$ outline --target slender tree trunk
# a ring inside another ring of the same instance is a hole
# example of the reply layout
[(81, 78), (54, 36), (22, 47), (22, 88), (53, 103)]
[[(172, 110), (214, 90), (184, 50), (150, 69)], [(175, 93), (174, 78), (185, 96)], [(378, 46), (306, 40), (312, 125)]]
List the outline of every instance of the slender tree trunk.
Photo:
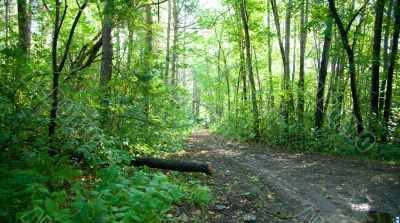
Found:
[[(48, 134), (52, 141), (53, 140), (52, 136), (53, 136), (55, 132), (56, 122), (58, 107), (58, 103), (59, 97), (58, 99), (59, 89), (59, 76), (63, 69), (65, 65), (69, 52), (76, 27), (83, 12), (87, 4), (88, 0), (87, 0), (81, 5), (73, 23), (71, 27), (62, 58), (58, 65), (57, 59), (58, 43), (60, 31), (62, 27), (63, 21), (65, 17), (60, 18), (60, 10), (61, 4), (59, 0), (56, 0), (56, 5), (54, 27), (52, 45), (52, 60), (53, 76), (52, 97), (52, 101), (50, 115), (49, 130)], [(68, 7), (66, 4), (64, 7), (64, 11), (63, 15), (65, 15)]]
[(272, 58), (271, 39), (271, 33), (272, 27), (270, 23), (270, 16), (271, 10), (270, 12), (270, 7), (268, 7), (267, 18), (267, 24), (269, 31), (267, 37), (267, 41), (268, 67), (269, 86), (269, 107), (274, 107), (274, 96), (273, 89), (272, 70)]
[(18, 20), (19, 40), (19, 46), (23, 53), (26, 59), (28, 60), (30, 56), (31, 35), (31, 21), (26, 0), (17, 0), (18, 16)]
[(6, 40), (5, 45), (6, 43), (6, 48), (10, 47), (9, 46), (9, 0), (4, 0), (5, 8), (5, 26)]
[(293, 47), (293, 52), (292, 59), (293, 57), (292, 66), (292, 74), (291, 78), (292, 84), (293, 85), (295, 77), (296, 67), (296, 53), (297, 37), (296, 39), (297, 34), (296, 21), (294, 21), (293, 31), (294, 33), (293, 44), (294, 42)]
[(168, 2), (168, 13), (167, 30), (166, 48), (165, 70), (164, 72), (165, 80), (168, 81), (169, 72), (170, 56), (170, 42), (171, 24), (171, 1), (176, 1), (174, 0), (167, 0)]
[(371, 90), (371, 94), (370, 103), (371, 111), (373, 118), (376, 118), (378, 114), (379, 87), (379, 73), (380, 63), (381, 41), (382, 28), (383, 18), (384, 6), (386, 0), (377, 0), (376, 3), (375, 11), (374, 36), (373, 45), (372, 60), (372, 64), (371, 71), (372, 69)]
[(392, 12), (393, 4), (394, 0), (389, 0), (388, 6), (386, 14), (386, 22), (384, 38), (383, 60), (383, 77), (381, 83), (380, 91), (379, 106), (379, 115), (383, 114), (381, 113), (384, 107), (385, 94), (385, 90), (387, 78), (387, 74), (389, 62), (389, 39), (390, 29), (392, 17)]
[(53, 77), (52, 98), (52, 102), (50, 116), (49, 130), (48, 134), (51, 138), (54, 135), (55, 131), (55, 122), (57, 114), (58, 106), (58, 94), (59, 74), (58, 70), (57, 53), (57, 49), (59, 33), (60, 13), (60, 4), (59, 0), (56, 0), (55, 11), (55, 17), (53, 34), (52, 47), (52, 59)]
[(146, 19), (145, 17), (146, 24), (146, 47), (144, 56), (143, 61), (145, 61), (146, 65), (145, 72), (144, 76), (148, 77), (144, 79), (144, 90), (143, 94), (144, 94), (145, 103), (143, 111), (145, 116), (144, 128), (147, 129), (148, 121), (150, 113), (150, 85), (149, 81), (151, 80), (152, 67), (153, 67), (152, 63), (153, 53), (153, 33), (152, 29), (153, 23), (152, 12), (152, 8), (150, 4), (146, 4)]
[(285, 102), (287, 105), (287, 119), (289, 122), (289, 110), (294, 107), (294, 102), (293, 97), (292, 86), (290, 82), (290, 47), (291, 37), (290, 39), (291, 27), (292, 7), (293, 0), (288, 0), (288, 3), (286, 11), (285, 28), (285, 43), (286, 63), (283, 65), (286, 66), (286, 72), (284, 77), (285, 93), (285, 97), (287, 102)]
[(305, 89), (304, 84), (305, 62), (305, 53), (307, 38), (307, 31), (305, 28), (305, 26), (308, 21), (308, 0), (302, 0), (301, 5), (301, 19), (300, 24), (301, 28), (300, 45), (300, 61), (299, 68), (298, 97), (298, 104), (299, 120), (302, 124), (303, 121), (304, 115), (304, 93)]
[(353, 112), (356, 120), (357, 130), (358, 134), (362, 134), (364, 131), (364, 125), (360, 110), (357, 88), (356, 71), (354, 53), (352, 48), (350, 47), (348, 39), (347, 33), (339, 16), (336, 9), (335, 5), (334, 0), (328, 0), (329, 2), (329, 7), (333, 17), (334, 17), (337, 26), (341, 35), (342, 39), (343, 48), (344, 48), (347, 54), (349, 62), (350, 81), (352, 97), (353, 99)]
[(252, 47), (254, 55), (255, 64), (256, 72), (257, 84), (258, 88), (259, 100), (259, 104), (263, 105), (263, 97), (262, 99), (263, 91), (261, 86), (261, 82), (259, 73), (258, 60), (256, 51), (254, 47)]
[(394, 8), (394, 32), (393, 37), (392, 48), (390, 56), (390, 63), (388, 68), (387, 79), (387, 85), (385, 102), (384, 111), (384, 116), (386, 127), (386, 131), (384, 132), (383, 141), (387, 141), (389, 123), (391, 106), (392, 91), (393, 85), (393, 75), (396, 64), (396, 60), (398, 51), (398, 47), (400, 30), (400, 0), (396, 0), (396, 2)]
[(254, 122), (254, 129), (255, 139), (257, 142), (260, 138), (259, 125), (259, 117), (257, 101), (255, 84), (252, 65), (251, 50), (250, 39), (248, 25), (248, 17), (245, 6), (245, 0), (243, 0), (240, 4), (240, 8), (242, 20), (245, 35), (246, 57), (247, 55), (247, 67), (251, 91), (252, 106)]
[(110, 87), (108, 84), (112, 77), (112, 63), (113, 55), (112, 34), (113, 24), (114, 4), (114, 0), (105, 0), (104, 7), (104, 17), (102, 31), (102, 55), (101, 60), (100, 83), (100, 87), (104, 93), (101, 96), (100, 103), (102, 107), (103, 112), (102, 123), (103, 125), (107, 123), (109, 119), (109, 99), (111, 91)]
[(315, 127), (317, 131), (319, 131), (323, 124), (324, 108), (324, 92), (326, 79), (327, 71), (329, 60), (329, 55), (332, 37), (332, 35), (333, 21), (331, 17), (329, 17), (327, 23), (327, 27), (325, 32), (324, 43), (323, 47), (321, 63), (320, 68), (318, 79), (318, 88), (316, 98), (315, 124)]
[(289, 105), (287, 97), (288, 95), (289, 86), (288, 82), (289, 78), (289, 66), (288, 61), (287, 54), (283, 45), (281, 33), (280, 29), (280, 25), (278, 11), (277, 7), (276, 2), (275, 0), (270, 0), (271, 5), (274, 17), (275, 25), (278, 38), (279, 48), (280, 48), (281, 56), (284, 68), (283, 83), (283, 88), (285, 92), (285, 94), (282, 98), (283, 115), (285, 122), (288, 127), (289, 123), (289, 116), (288, 109)]
[(240, 50), (240, 68), (239, 72), (242, 79), (243, 84), (242, 89), (243, 94), (242, 95), (242, 100), (246, 102), (247, 100), (247, 82), (246, 75), (245, 70), (246, 72), (245, 65), (245, 56), (244, 52), (245, 48), (243, 40), (240, 40), (239, 44)]
[(179, 21), (178, 4), (178, 0), (173, 0), (173, 10), (172, 8), (173, 14), (174, 26), (173, 35), (174, 33), (173, 40), (173, 53), (172, 60), (171, 79), (171, 83), (172, 85), (176, 85), (177, 84), (178, 72), (178, 38), (179, 32), (178, 34), (179, 28)]

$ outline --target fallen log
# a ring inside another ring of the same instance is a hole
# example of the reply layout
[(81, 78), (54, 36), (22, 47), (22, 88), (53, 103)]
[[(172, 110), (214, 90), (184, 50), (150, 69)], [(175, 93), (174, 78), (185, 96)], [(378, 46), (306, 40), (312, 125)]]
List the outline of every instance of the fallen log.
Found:
[(212, 172), (211, 163), (207, 162), (189, 161), (178, 160), (170, 159), (162, 159), (146, 157), (134, 157), (134, 159), (130, 162), (130, 166), (147, 166), (151, 168), (156, 168), (160, 169), (177, 171), (184, 172), (201, 172), (206, 174), (211, 175)]

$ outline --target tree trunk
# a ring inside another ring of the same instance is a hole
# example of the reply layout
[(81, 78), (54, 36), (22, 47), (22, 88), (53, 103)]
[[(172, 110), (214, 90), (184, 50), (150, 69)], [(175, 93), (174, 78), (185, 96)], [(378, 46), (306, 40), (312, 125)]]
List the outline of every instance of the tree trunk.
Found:
[(271, 40), (271, 32), (272, 28), (270, 22), (270, 16), (271, 10), (270, 12), (270, 7), (268, 7), (267, 16), (267, 24), (269, 31), (267, 37), (267, 41), (268, 67), (269, 85), (269, 103), (268, 103), (270, 108), (274, 107), (274, 98), (272, 74), (272, 59)]
[(146, 72), (142, 75), (146, 77), (144, 81), (144, 91), (143, 93), (145, 102), (143, 112), (145, 117), (144, 128), (145, 129), (147, 130), (148, 121), (150, 113), (150, 85), (149, 81), (151, 80), (153, 53), (153, 33), (152, 28), (153, 24), (152, 11), (152, 7), (149, 3), (146, 6), (146, 19), (145, 17), (146, 25), (146, 47), (143, 60), (146, 64), (145, 71)]
[(305, 58), (305, 53), (307, 38), (307, 31), (305, 26), (308, 21), (308, 0), (302, 0), (301, 5), (301, 19), (300, 24), (301, 28), (300, 47), (299, 77), (298, 88), (298, 104), (299, 120), (302, 124), (303, 121), (304, 115), (304, 94), (305, 88), (304, 88)]
[(155, 168), (169, 170), (184, 172), (201, 172), (210, 175), (212, 174), (212, 170), (211, 163), (206, 162), (188, 161), (168, 159), (162, 159), (146, 157), (134, 157), (134, 159), (130, 162), (130, 166), (147, 166), (151, 168)]
[(385, 90), (387, 78), (387, 74), (389, 63), (389, 39), (390, 29), (392, 17), (392, 12), (393, 4), (394, 0), (389, 0), (388, 6), (386, 14), (386, 22), (384, 38), (383, 60), (383, 77), (381, 83), (380, 91), (379, 106), (379, 115), (381, 115), (382, 109), (383, 111), (385, 96)]
[(168, 13), (167, 30), (166, 48), (166, 56), (164, 76), (166, 81), (168, 81), (169, 72), (170, 56), (170, 45), (171, 21), (171, 1), (176, 1), (174, 0), (167, 0), (168, 2)]
[(26, 59), (28, 60), (30, 56), (31, 35), (31, 21), (30, 16), (28, 12), (28, 7), (26, 1), (27, 0), (17, 0), (18, 20), (19, 41), (19, 46), (23, 53)]
[(245, 0), (243, 0), (240, 4), (240, 8), (242, 20), (245, 36), (245, 45), (246, 49), (247, 63), (248, 73), (251, 90), (252, 106), (254, 122), (254, 128), (255, 140), (258, 141), (260, 137), (259, 126), (259, 117), (257, 101), (255, 83), (253, 73), (252, 63), (251, 52), (250, 40), (248, 26), (248, 17), (245, 6)]
[(102, 107), (103, 115), (102, 120), (102, 124), (107, 124), (110, 113), (109, 115), (109, 99), (111, 91), (110, 87), (108, 84), (112, 77), (112, 63), (113, 55), (112, 34), (113, 24), (114, 4), (114, 0), (105, 0), (104, 7), (104, 18), (102, 30), (102, 55), (101, 60), (100, 83), (100, 87), (103, 92), (101, 96), (100, 103)]
[(55, 11), (55, 16), (52, 45), (52, 61), (53, 77), (52, 98), (51, 110), (50, 115), (49, 130), (48, 134), (50, 138), (51, 137), (53, 136), (55, 132), (55, 121), (57, 116), (58, 104), (58, 96), (59, 74), (58, 70), (57, 53), (57, 49), (59, 34), (60, 12), (60, 7), (61, 5), (59, 0), (56, 0)]
[(288, 71), (289, 66), (288, 61), (287, 54), (283, 45), (281, 33), (280, 29), (280, 25), (278, 11), (275, 0), (270, 0), (271, 5), (274, 17), (275, 25), (278, 38), (279, 48), (280, 48), (281, 56), (284, 68), (283, 83), (283, 88), (285, 92), (283, 98), (282, 96), (282, 100), (283, 114), (286, 125), (289, 125), (288, 103), (288, 99), (287, 99), (289, 87), (288, 83), (289, 75), (289, 69)]
[(328, 0), (329, 2), (329, 7), (333, 17), (334, 17), (335, 21), (340, 33), (342, 40), (343, 47), (345, 50), (347, 54), (349, 62), (350, 81), (352, 97), (353, 99), (353, 111), (356, 121), (357, 131), (359, 135), (363, 133), (364, 129), (364, 125), (360, 110), (357, 88), (356, 71), (354, 55), (353, 49), (350, 47), (348, 39), (347, 32), (344, 27), (342, 22), (337, 12), (335, 5), (334, 0)]
[[(52, 60), (53, 76), (52, 97), (52, 101), (50, 115), (49, 130), (48, 134), (51, 139), (55, 132), (57, 114), (58, 108), (59, 80), (59, 76), (63, 69), (65, 65), (67, 59), (74, 34), (75, 29), (83, 12), (83, 11), (87, 4), (88, 0), (87, 0), (81, 5), (73, 23), (71, 27), (67, 41), (65, 45), (65, 49), (61, 60), (59, 65), (57, 61), (58, 42), (60, 31), (62, 27), (63, 21), (65, 17), (63, 16), (60, 21), (60, 10), (61, 4), (59, 0), (56, 0), (56, 5), (54, 27), (52, 45)], [(66, 13), (68, 5), (64, 5), (64, 16)]]
[(291, 78), (292, 84), (290, 85), (293, 85), (295, 77), (296, 67), (296, 53), (297, 37), (296, 39), (297, 34), (296, 21), (294, 21), (293, 32), (294, 32), (293, 45), (292, 66), (292, 72), (291, 70), (292, 74)]
[(242, 79), (243, 83), (242, 89), (243, 93), (242, 96), (242, 100), (246, 102), (247, 100), (247, 81), (245, 71), (245, 60), (244, 49), (245, 51), (243, 40), (241, 40), (239, 41), (240, 53), (240, 67), (239, 74)]
[(394, 68), (395, 68), (398, 49), (399, 36), (400, 32), (400, 0), (396, 0), (396, 2), (394, 8), (394, 32), (393, 37), (392, 48), (390, 56), (390, 63), (388, 68), (387, 79), (387, 85), (385, 102), (384, 111), (384, 116), (386, 127), (386, 131), (384, 132), (383, 141), (387, 142), (388, 131), (390, 115), (391, 103), (392, 94), (393, 78)]
[(291, 26), (292, 6), (293, 0), (288, 0), (288, 4), (286, 9), (285, 30), (285, 43), (286, 63), (283, 65), (287, 67), (285, 69), (286, 71), (284, 76), (285, 94), (285, 100), (287, 116), (287, 124), (289, 121), (289, 113), (290, 108), (294, 107), (294, 102), (293, 97), (292, 86), (290, 82), (290, 44), (291, 40), (290, 35)]
[(262, 90), (260, 77), (259, 73), (258, 60), (256, 51), (254, 47), (252, 47), (254, 55), (255, 64), (256, 72), (257, 84), (258, 88), (259, 100), (259, 104), (263, 105), (263, 97), (262, 99), (263, 92)]
[(315, 127), (317, 131), (319, 131), (323, 124), (324, 108), (324, 92), (326, 79), (327, 71), (329, 60), (329, 55), (332, 37), (332, 35), (333, 21), (331, 17), (329, 17), (327, 23), (327, 27), (325, 32), (324, 43), (323, 47), (321, 63), (320, 68), (318, 79), (318, 88), (316, 96), (316, 100), (315, 123)]
[(379, 87), (379, 73), (380, 63), (381, 41), (382, 27), (384, 7), (386, 0), (377, 0), (376, 3), (375, 12), (374, 35), (373, 44), (372, 61), (372, 65), (371, 69), (372, 73), (371, 86), (371, 93), (370, 104), (372, 116), (376, 119), (378, 114)]
[(9, 46), (9, 0), (4, 0), (5, 8), (5, 31), (6, 35), (5, 38), (6, 38), (5, 43), (7, 49)]
[(173, 35), (174, 33), (173, 40), (173, 53), (172, 60), (171, 79), (171, 83), (172, 85), (176, 85), (177, 84), (178, 72), (178, 38), (179, 32), (178, 34), (179, 28), (179, 21), (178, 4), (178, 0), (173, 0), (173, 14), (174, 26)]

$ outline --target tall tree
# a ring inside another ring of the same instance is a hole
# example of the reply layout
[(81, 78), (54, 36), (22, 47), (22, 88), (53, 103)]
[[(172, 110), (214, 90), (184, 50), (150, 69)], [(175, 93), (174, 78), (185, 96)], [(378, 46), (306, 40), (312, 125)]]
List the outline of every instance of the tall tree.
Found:
[(9, 4), (9, 0), (4, 0), (5, 8), (5, 33), (6, 31), (5, 37), (6, 39), (5, 42), (7, 48), (9, 45), (9, 18), (10, 20), (9, 13), (9, 8), (10, 10)]
[(256, 90), (253, 72), (252, 62), (251, 51), (251, 47), (250, 40), (248, 23), (249, 21), (248, 16), (246, 10), (246, 1), (242, 0), (240, 4), (240, 9), (242, 20), (243, 27), (245, 35), (245, 45), (246, 49), (247, 65), (248, 74), (251, 90), (252, 108), (253, 112), (254, 124), (253, 129), (254, 127), (255, 140), (259, 140), (260, 136), (259, 123), (259, 114), (257, 102)]
[(241, 38), (239, 41), (240, 59), (239, 75), (241, 78), (243, 83), (242, 86), (242, 97), (243, 101), (247, 101), (247, 83), (245, 63), (245, 52), (244, 54), (245, 49), (245, 45), (243, 40)]
[(398, 47), (400, 30), (400, 0), (396, 0), (396, 2), (394, 8), (394, 29), (392, 47), (390, 57), (390, 63), (388, 68), (387, 81), (387, 85), (385, 102), (384, 111), (384, 117), (386, 126), (386, 130), (384, 135), (383, 137), (383, 141), (387, 141), (388, 130), (390, 114), (391, 104), (392, 95), (393, 81), (393, 77), (394, 69), (396, 64), (396, 60), (398, 51)]
[(380, 116), (384, 106), (385, 94), (385, 90), (387, 78), (387, 74), (389, 63), (389, 39), (390, 31), (392, 16), (392, 12), (394, 0), (389, 0), (387, 9), (386, 14), (386, 21), (385, 28), (384, 41), (383, 46), (384, 44), (383, 53), (383, 77), (381, 83), (380, 91), (379, 106)]
[(270, 6), (267, 6), (267, 21), (268, 31), (269, 31), (267, 35), (267, 49), (268, 63), (268, 67), (269, 85), (269, 105), (270, 107), (274, 107), (274, 97), (273, 92), (274, 86), (273, 88), (272, 71), (272, 50), (271, 43), (272, 29), (270, 19), (271, 9), (270, 11)]
[(150, 81), (152, 77), (152, 71), (153, 67), (152, 63), (153, 53), (153, 26), (152, 7), (149, 3), (146, 6), (146, 19), (145, 17), (146, 25), (146, 49), (145, 47), (143, 62), (144, 60), (146, 65), (145, 68), (145, 73), (143, 74), (144, 78), (144, 87), (143, 91), (145, 102), (144, 108), (143, 110), (145, 117), (144, 127), (147, 129), (148, 121), (150, 113)]
[(166, 48), (166, 55), (165, 64), (165, 68), (164, 72), (165, 80), (168, 81), (169, 72), (170, 62), (170, 42), (171, 24), (171, 1), (176, 1), (174, 0), (167, 0), (168, 2), (168, 9), (167, 26), (167, 31)]
[(64, 16), (60, 17), (60, 12), (61, 4), (59, 0), (56, 0), (56, 5), (54, 26), (52, 44), (52, 62), (53, 74), (52, 97), (52, 101), (50, 115), (50, 119), (48, 131), (48, 135), (51, 137), (55, 134), (56, 122), (59, 100), (59, 82), (60, 74), (63, 70), (68, 57), (70, 52), (70, 49), (75, 31), (76, 28), (84, 9), (86, 8), (88, 1), (87, 0), (81, 5), (78, 4), (79, 10), (76, 16), (70, 29), (68, 38), (66, 42), (64, 52), (63, 52), (61, 61), (58, 64), (57, 54), (58, 56), (58, 44), (60, 32), (66, 15), (68, 6), (64, 4), (64, 10), (63, 15)]
[(317, 131), (321, 128), (323, 124), (324, 108), (324, 92), (328, 66), (330, 49), (332, 38), (333, 21), (331, 16), (330, 15), (327, 21), (327, 27), (325, 31), (324, 43), (323, 48), (320, 69), (318, 79), (318, 85), (316, 99), (315, 122), (315, 127)]
[(304, 89), (305, 91), (304, 84), (305, 62), (305, 52), (307, 40), (307, 31), (305, 25), (307, 24), (308, 20), (308, 0), (303, 0), (301, 1), (300, 24), (301, 29), (300, 40), (300, 53), (299, 58), (300, 56), (299, 67), (298, 96), (298, 105), (299, 119), (301, 123), (303, 121), (304, 111)]
[(179, 48), (178, 44), (179, 34), (179, 23), (180, 25), (179, 16), (179, 0), (173, 0), (173, 6), (172, 10), (173, 20), (173, 24), (174, 28), (173, 33), (173, 52), (172, 59), (171, 78), (171, 82), (172, 86), (177, 84), (178, 76), (178, 57), (179, 51), (178, 53)]
[(271, 5), (274, 17), (275, 24), (278, 40), (284, 70), (283, 79), (283, 83), (282, 85), (284, 90), (284, 94), (282, 98), (283, 115), (286, 124), (289, 125), (289, 106), (292, 100), (292, 96), (290, 90), (290, 86), (289, 82), (290, 78), (289, 50), (290, 44), (290, 26), (291, 14), (292, 0), (289, 0), (287, 7), (285, 26), (285, 46), (283, 45), (281, 32), (280, 30), (280, 26), (278, 10), (275, 0), (270, 0)]
[(18, 32), (19, 40), (19, 46), (23, 53), (26, 59), (29, 59), (30, 55), (31, 35), (31, 21), (29, 13), (29, 8), (27, 4), (26, 0), (17, 0), (18, 16), (18, 26), (19, 34)]
[(102, 55), (101, 59), (100, 82), (100, 87), (102, 91), (101, 100), (100, 98), (100, 103), (102, 107), (102, 124), (107, 123), (109, 114), (109, 99), (111, 91), (110, 87), (108, 84), (112, 77), (112, 68), (113, 64), (112, 62), (113, 56), (112, 33), (113, 26), (114, 8), (114, 0), (105, 0), (104, 5), (102, 35)]
[[(337, 12), (334, 0), (328, 0), (329, 4), (329, 8), (339, 30), (342, 39), (342, 43), (343, 47), (347, 54), (349, 65), (351, 91), (353, 102), (353, 111), (356, 121), (356, 126), (358, 134), (362, 134), (364, 131), (364, 125), (363, 120), (361, 114), (359, 101), (357, 87), (356, 70), (354, 52), (352, 48), (349, 43), (348, 36), (348, 31), (350, 28), (352, 21), (348, 24), (347, 29), (345, 29), (344, 25)], [(362, 8), (366, 7), (364, 5)]]
[(371, 95), (370, 102), (371, 112), (375, 119), (378, 114), (379, 87), (379, 75), (380, 63), (381, 43), (382, 25), (383, 21), (383, 17), (384, 7), (386, 0), (376, 0), (375, 12), (374, 35), (373, 45), (372, 60), (372, 65), (371, 69), (372, 73), (371, 86)]

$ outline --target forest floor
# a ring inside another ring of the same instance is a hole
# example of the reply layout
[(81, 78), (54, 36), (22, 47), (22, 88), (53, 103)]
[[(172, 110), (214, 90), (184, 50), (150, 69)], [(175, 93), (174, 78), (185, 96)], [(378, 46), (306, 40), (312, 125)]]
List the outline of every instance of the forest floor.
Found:
[(259, 145), (240, 144), (215, 135), (204, 129), (200, 129), (194, 132), (187, 141), (187, 152), (181, 155), (183, 159), (190, 159), (211, 162), (213, 167), (213, 176), (202, 176), (202, 181), (211, 188), (213, 198), (211, 203), (206, 210), (197, 209), (188, 205), (177, 205), (176, 222), (312, 222), (378, 222), (371, 219), (378, 216), (382, 219), (400, 215), (400, 165), (387, 165), (377, 162), (369, 162), (352, 158), (334, 157), (326, 155), (305, 154), (293, 151), (283, 151)]

